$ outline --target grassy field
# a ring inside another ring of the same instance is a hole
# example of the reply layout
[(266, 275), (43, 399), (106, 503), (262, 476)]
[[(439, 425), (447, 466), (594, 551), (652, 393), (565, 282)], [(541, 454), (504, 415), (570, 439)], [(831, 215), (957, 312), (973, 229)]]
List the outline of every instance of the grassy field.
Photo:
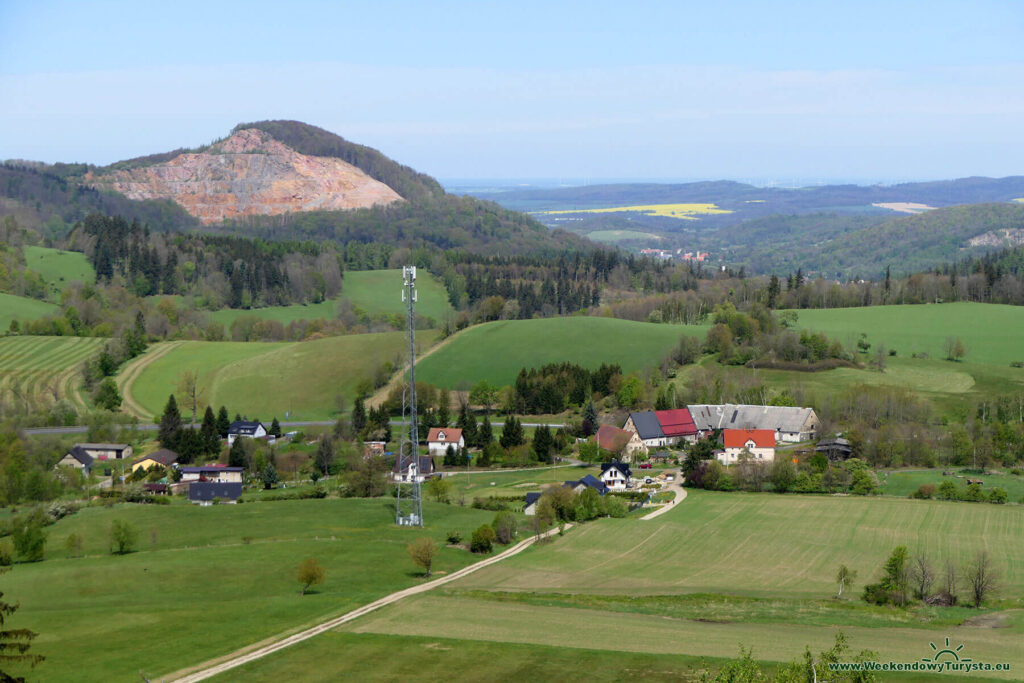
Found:
[(34, 320), (54, 312), (59, 311), (59, 307), (51, 303), (34, 299), (4, 293), (0, 293), (0, 333), (6, 332), (9, 328), (11, 321), (17, 319), (24, 321)]
[(0, 338), (0, 390), (5, 396), (34, 408), (43, 408), (54, 401), (54, 393), (60, 398), (68, 399), (79, 409), (86, 409), (87, 403), (80, 390), (81, 378), (78, 365), (102, 346), (105, 340), (97, 338), (53, 337), (26, 336)]
[(661, 237), (652, 233), (628, 230), (598, 230), (586, 234), (589, 239), (602, 242), (613, 243), (629, 240), (650, 240), (654, 241), (662, 239)]
[[(1007, 366), (1014, 361), (1024, 361), (1024, 346), (1019, 342), (1024, 336), (1024, 307), (1004, 305), (957, 302), (944, 304), (885, 306), (843, 309), (798, 310), (798, 328), (821, 331), (850, 347), (855, 347), (856, 340), (862, 332), (873, 345), (882, 344), (897, 351), (900, 356), (909, 356), (913, 353), (926, 353), (932, 359), (943, 359), (945, 355), (945, 342), (948, 337), (960, 337), (967, 349), (966, 362)], [(958, 365), (948, 363), (951, 369), (956, 370)]]
[(571, 480), (577, 480), (588, 474), (599, 476), (601, 470), (596, 467), (582, 467), (571, 465), (549, 467), (519, 471), (514, 470), (504, 471), (489, 471), (461, 473), (455, 467), (455, 474), (448, 479), (452, 484), (452, 496), (456, 500), (463, 496), (467, 503), (471, 503), (474, 497), (501, 496), (520, 496), (525, 498), (525, 494), (531, 491), (540, 491), (551, 484)]
[(626, 373), (657, 365), (684, 334), (702, 337), (706, 332), (706, 326), (663, 325), (597, 317), (571, 317), (493, 322), (469, 328), (417, 365), (417, 379), (437, 385), (457, 388), (462, 384), (470, 386), (484, 379), (498, 386), (511, 384), (522, 367), (538, 367), (546, 363), (570, 361), (595, 369), (603, 363), (619, 363)]
[[(280, 306), (247, 310), (227, 309), (208, 313), (209, 318), (229, 327), (238, 317), (251, 316), (269, 320), (276, 320), (286, 325), (294, 321), (303, 319), (336, 318), (338, 303), (343, 299), (350, 300), (354, 308), (360, 309), (372, 316), (378, 314), (404, 314), (405, 310), (401, 297), (401, 269), (371, 271), (345, 271), (342, 295), (317, 304)], [(437, 279), (425, 271), (419, 269), (417, 281), (417, 312), (440, 323), (451, 310), (445, 289)]]
[[(336, 396), (343, 396), (351, 408), (356, 385), (364, 378), (371, 378), (377, 364), (400, 359), (405, 348), (404, 333), (395, 332), (334, 337), (306, 342), (278, 343), (234, 342), (173, 342), (154, 345), (142, 356), (130, 363), (118, 376), (123, 392), (135, 405), (140, 417), (149, 418), (163, 410), (169, 394), (175, 390), (185, 369), (197, 372), (208, 402), (215, 406), (226, 405), (231, 414), (239, 413), (268, 420), (276, 416), (283, 421), (287, 412), (292, 420), (320, 420), (333, 418), (336, 410)], [(432, 342), (435, 332), (419, 332), (418, 338), (425, 346)]]
[(522, 555), (459, 582), (461, 587), (505, 591), (536, 590), (557, 592), (666, 594), (704, 592), (807, 599), (826, 597), (834, 590), (834, 573), (840, 562), (858, 571), (862, 582), (874, 577), (894, 545), (902, 544), (960, 561), (979, 548), (987, 548), (1003, 570), (1008, 595), (1019, 595), (1024, 585), (1024, 560), (1017, 540), (1024, 532), (1024, 515), (1017, 506), (969, 505), (965, 503), (823, 496), (780, 496), (772, 494), (726, 494), (691, 490), (686, 501), (668, 514), (639, 526), (628, 520), (609, 520), (586, 526), (546, 549)]
[[(22, 605), (8, 626), (31, 628), (40, 634), (32, 649), (47, 657), (29, 679), (53, 681), (138, 681), (140, 670), (152, 678), (201, 662), (278, 633), (345, 611), (422, 580), (404, 549), (411, 540), (427, 534), (442, 544), (434, 573), (450, 572), (476, 559), (466, 551), (442, 547), (448, 529), (470, 530), (494, 518), (491, 512), (425, 503), (426, 530), (402, 529), (393, 526), (393, 512), (386, 500), (323, 500), (274, 502), (204, 508), (186, 505), (90, 507), (50, 527), (46, 561), (16, 566), (4, 578), (4, 596)], [(127, 520), (138, 530), (138, 552), (123, 556), (109, 555), (107, 533), (113, 519)], [(311, 594), (301, 597), (295, 575), (298, 564), (306, 557), (316, 557), (326, 571), (325, 582)], [(85, 558), (68, 558), (63, 542), (73, 532), (83, 537)]]
[[(885, 660), (914, 661), (930, 653), (928, 643), (947, 636), (963, 644), (974, 660), (1010, 661), (1016, 669), (1024, 666), (1024, 618), (1019, 597), (1024, 586), (1024, 560), (1017, 540), (1024, 531), (1024, 516), (1017, 507), (873, 498), (716, 494), (690, 490), (688, 499), (669, 513), (653, 521), (605, 520), (572, 530), (566, 536), (468, 576), (440, 592), (397, 603), (340, 629), (345, 632), (454, 639), (708, 657), (734, 657), (739, 644), (754, 648), (756, 658), (784, 662), (800, 656), (806, 644), (815, 650), (827, 648), (841, 629), (854, 649), (871, 648)], [(865, 583), (874, 580), (891, 549), (900, 543), (929, 552), (937, 563), (947, 556), (961, 562), (978, 549), (987, 548), (1002, 572), (1004, 609), (982, 614), (968, 608), (919, 607), (906, 611), (866, 606), (855, 599), (833, 600), (835, 570), (841, 562), (859, 571), (854, 597)]]
[(924, 470), (892, 470), (879, 472), (883, 495), (907, 497), (925, 483), (937, 486), (946, 480), (952, 481), (960, 488), (966, 487), (968, 478), (981, 480), (984, 484), (983, 488), (988, 491), (995, 487), (1000, 487), (1007, 491), (1010, 501), (1017, 502), (1024, 500), (1024, 476), (1008, 474), (982, 475), (955, 470), (954, 476), (943, 476), (941, 469), (928, 469)]
[(547, 214), (609, 213), (630, 212), (642, 213), (647, 215), (692, 220), (696, 220), (695, 216), (732, 213), (731, 210), (722, 209), (712, 203), (678, 203), (674, 204), (660, 204), (625, 206), (588, 209), (559, 210), (536, 212)]
[(69, 284), (73, 282), (91, 283), (95, 281), (95, 271), (83, 253), (35, 246), (24, 246), (24, 253), (27, 267), (31, 270), (39, 273), (48, 284), (51, 296), (57, 295)]

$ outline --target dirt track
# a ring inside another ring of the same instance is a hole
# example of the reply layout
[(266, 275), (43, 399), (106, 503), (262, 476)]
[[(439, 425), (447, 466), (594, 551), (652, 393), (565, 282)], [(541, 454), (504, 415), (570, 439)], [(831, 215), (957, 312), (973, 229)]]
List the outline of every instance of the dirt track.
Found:
[(150, 420), (154, 415), (147, 414), (144, 408), (136, 402), (131, 394), (131, 385), (146, 367), (182, 344), (182, 342), (168, 342), (160, 344), (158, 348), (152, 348), (142, 355), (128, 364), (117, 379), (118, 385), (122, 395), (124, 409), (131, 414), (141, 419)]
[[(276, 640), (267, 645), (245, 648), (222, 658), (216, 659), (182, 671), (161, 679), (178, 683), (193, 683), (204, 680), (242, 665), (251, 662), (335, 628), (357, 618), (407, 597), (429, 591), (520, 553), (536, 541), (536, 537), (532, 536), (499, 554), (437, 579), (390, 594), (376, 601), (310, 628)], [(552, 529), (541, 536), (545, 538), (557, 533), (559, 529)]]

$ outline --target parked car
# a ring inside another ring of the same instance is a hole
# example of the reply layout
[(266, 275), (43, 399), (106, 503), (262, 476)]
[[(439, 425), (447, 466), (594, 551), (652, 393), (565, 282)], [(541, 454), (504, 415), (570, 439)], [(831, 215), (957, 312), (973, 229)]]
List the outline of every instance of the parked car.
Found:
[(648, 462), (644, 462), (639, 465), (640, 470), (641, 469), (651, 469), (652, 467), (652, 463)]

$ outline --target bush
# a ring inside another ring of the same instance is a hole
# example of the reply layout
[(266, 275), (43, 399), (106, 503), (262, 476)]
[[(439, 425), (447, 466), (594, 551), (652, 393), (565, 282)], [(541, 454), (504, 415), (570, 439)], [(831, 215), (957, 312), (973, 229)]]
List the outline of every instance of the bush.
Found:
[(490, 553), (493, 548), (493, 544), (496, 539), (496, 535), (493, 529), (487, 525), (483, 525), (472, 533), (470, 548), (473, 553)]
[(613, 518), (622, 518), (626, 516), (628, 512), (627, 505), (619, 497), (606, 496), (604, 501), (607, 514)]
[(13, 562), (11, 554), (8, 548), (4, 546), (0, 546), (0, 567), (7, 567), (11, 566)]
[(995, 487), (990, 491), (988, 499), (990, 503), (997, 504), (1005, 504), (1008, 500), (1008, 494), (1006, 490), (1000, 487)]
[(134, 551), (137, 535), (136, 530), (128, 523), (121, 520), (113, 520), (110, 528), (111, 554), (127, 554)]
[(505, 511), (497, 512), (491, 526), (495, 534), (496, 540), (503, 545), (508, 545), (516, 537), (518, 530), (518, 526), (515, 517), (511, 512)]
[(46, 524), (46, 518), (41, 510), (37, 509), (31, 513), (22, 517), (17, 517), (11, 521), (11, 533), (15, 551), (25, 562), (34, 562), (41, 561), (44, 557), (47, 536), (43, 529)]
[(795, 466), (788, 460), (784, 459), (779, 459), (774, 461), (771, 467), (770, 478), (775, 492), (784, 493), (792, 487), (796, 479), (797, 474)]
[(944, 480), (938, 487), (937, 491), (939, 500), (958, 500), (960, 496), (957, 485), (952, 480)]
[(462, 542), (463, 538), (460, 532), (456, 531), (449, 531), (447, 535), (447, 543), (453, 545), (457, 545)]
[(921, 499), (931, 499), (935, 496), (936, 490), (936, 486), (933, 484), (922, 484), (916, 491), (911, 494), (910, 498)]
[(53, 521), (57, 521), (65, 517), (76, 513), (80, 508), (79, 504), (72, 502), (55, 501), (48, 506), (47, 510), (47, 514)]
[(968, 485), (961, 496), (961, 500), (972, 502), (982, 502), (986, 499), (986, 495), (980, 484), (974, 483)]
[(867, 495), (875, 493), (878, 486), (878, 481), (876, 475), (872, 471), (865, 469), (859, 469), (853, 473), (851, 492), (856, 495)]
[(863, 599), (870, 604), (881, 605), (887, 604), (892, 601), (889, 591), (880, 583), (878, 584), (872, 584), (865, 586), (864, 590)]

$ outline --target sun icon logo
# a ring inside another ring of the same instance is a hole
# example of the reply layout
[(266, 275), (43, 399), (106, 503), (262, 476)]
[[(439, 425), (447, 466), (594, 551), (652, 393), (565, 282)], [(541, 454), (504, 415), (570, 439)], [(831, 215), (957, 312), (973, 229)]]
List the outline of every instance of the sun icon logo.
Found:
[(954, 649), (950, 647), (950, 639), (946, 636), (943, 650), (939, 649), (933, 642), (929, 643), (932, 649), (935, 653), (933, 657), (929, 658), (922, 658), (922, 662), (939, 662), (944, 656), (951, 661), (962, 662), (970, 662), (973, 660), (966, 658), (961, 658), (959, 654), (964, 647), (962, 643)]

